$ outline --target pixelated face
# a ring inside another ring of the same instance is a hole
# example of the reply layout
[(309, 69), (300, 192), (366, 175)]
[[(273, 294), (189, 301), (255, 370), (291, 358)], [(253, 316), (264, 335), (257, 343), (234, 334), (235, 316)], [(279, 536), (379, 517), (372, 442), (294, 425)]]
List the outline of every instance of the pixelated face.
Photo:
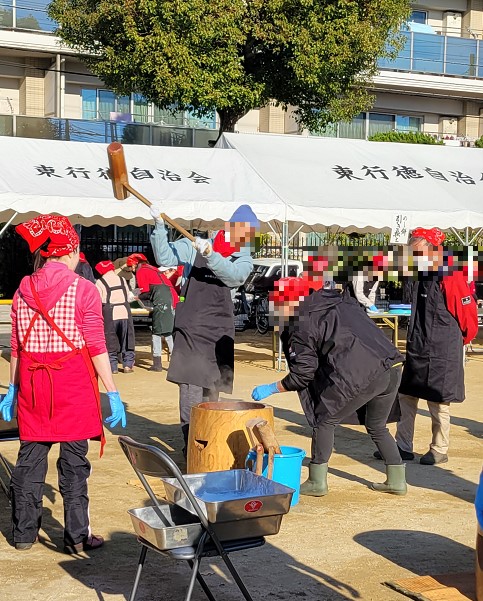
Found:
[(249, 222), (239, 222), (235, 223), (225, 223), (225, 239), (237, 250), (238, 250), (250, 242), (255, 236), (256, 230)]
[(424, 240), (418, 239), (411, 244), (411, 255), (415, 269), (419, 272), (427, 273), (437, 271), (439, 266), (443, 263), (443, 251), (442, 247), (435, 247)]

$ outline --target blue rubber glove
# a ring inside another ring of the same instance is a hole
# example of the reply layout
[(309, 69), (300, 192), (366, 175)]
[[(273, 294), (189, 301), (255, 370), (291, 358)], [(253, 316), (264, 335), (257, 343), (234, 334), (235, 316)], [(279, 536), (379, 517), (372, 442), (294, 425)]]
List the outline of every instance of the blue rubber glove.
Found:
[(253, 391), (251, 396), (254, 401), (259, 401), (263, 400), (268, 397), (279, 392), (277, 387), (277, 383), (276, 383), (262, 385), (255, 387)]
[(378, 306), (373, 305), (368, 308), (369, 313), (370, 312), (377, 312), (379, 311), (377, 307)]
[(483, 528), (483, 472), (481, 473), (479, 485), (477, 489), (476, 497), (475, 501), (475, 505), (477, 517), (480, 528)]
[(121, 421), (121, 425), (124, 429), (126, 426), (126, 416), (124, 404), (122, 402), (118, 391), (115, 392), (108, 392), (107, 394), (109, 399), (112, 415), (105, 419), (105, 423), (109, 424), (111, 428), (116, 427)]
[(18, 385), (10, 384), (7, 392), (3, 399), (0, 403), (0, 410), (2, 413), (3, 418), (6, 422), (10, 422), (13, 418), (14, 411), (17, 400)]

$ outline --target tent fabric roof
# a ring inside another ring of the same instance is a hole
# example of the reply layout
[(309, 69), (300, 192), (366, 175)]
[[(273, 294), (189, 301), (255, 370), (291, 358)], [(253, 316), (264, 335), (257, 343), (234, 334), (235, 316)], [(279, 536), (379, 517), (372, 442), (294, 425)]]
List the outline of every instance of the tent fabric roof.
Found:
[(431, 227), (450, 228), (483, 227), (483, 152), (478, 149), (395, 143), (373, 142), (348, 139), (266, 134), (238, 134), (226, 133), (218, 142), (220, 147), (236, 149), (257, 173), (287, 205), (287, 220), (316, 228), (336, 226), (346, 231), (378, 231), (390, 229), (397, 214), (407, 214), (409, 227)]
[[(85, 225), (141, 225), (152, 222), (149, 209), (136, 198), (131, 197), (123, 201), (116, 200), (113, 196), (111, 181), (107, 178), (108, 159), (105, 144), (53, 141), (0, 137), (0, 222), (7, 221), (16, 210), (19, 214), (14, 223), (28, 219), (40, 213), (58, 213), (72, 218), (73, 222)], [(236, 150), (204, 149), (177, 147), (124, 145), (130, 184), (149, 200), (160, 203), (165, 214), (189, 227), (217, 227), (232, 215), (235, 209), (242, 204), (250, 204), (261, 222), (285, 220), (285, 205), (271, 189), (253, 170)]]

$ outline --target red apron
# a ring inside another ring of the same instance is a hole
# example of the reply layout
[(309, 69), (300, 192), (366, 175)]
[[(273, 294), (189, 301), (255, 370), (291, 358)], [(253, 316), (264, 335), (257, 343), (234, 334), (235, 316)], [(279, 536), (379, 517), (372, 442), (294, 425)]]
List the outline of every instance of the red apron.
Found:
[[(20, 440), (40, 442), (63, 442), (92, 439), (101, 439), (101, 456), (105, 442), (97, 377), (87, 347), (77, 348), (54, 321), (41, 302), (31, 280), (30, 282), (32, 293), (37, 305), (37, 309), (29, 324), (19, 348), (19, 370), (18, 419)], [(71, 350), (67, 353), (51, 352), (28, 352), (26, 348), (29, 337), (35, 324), (41, 316)]]

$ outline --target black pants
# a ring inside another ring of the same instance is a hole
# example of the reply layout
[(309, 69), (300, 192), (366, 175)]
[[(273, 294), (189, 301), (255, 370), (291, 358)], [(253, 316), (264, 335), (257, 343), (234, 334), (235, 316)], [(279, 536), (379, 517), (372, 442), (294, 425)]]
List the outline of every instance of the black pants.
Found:
[[(11, 481), (13, 533), (14, 542), (32, 542), (36, 539), (41, 523), (43, 490), (48, 467), (48, 455), (53, 443), (47, 442), (21, 442), (17, 462), (13, 470)], [(64, 544), (69, 545), (77, 544), (84, 541), (89, 536), (89, 525), (87, 483), (92, 468), (86, 456), (88, 451), (88, 441), (60, 442), (60, 452), (57, 465), (59, 489), (63, 498), (64, 510)]]
[(129, 320), (126, 319), (113, 320), (113, 327), (117, 338), (119, 342), (119, 351), (109, 351), (109, 357), (112, 371), (117, 371), (118, 365), (118, 356), (120, 353), (121, 356), (123, 367), (128, 367), (132, 368), (134, 366), (135, 358), (135, 351), (132, 349), (128, 349), (128, 342)]
[(366, 404), (365, 427), (385, 461), (386, 465), (400, 465), (402, 461), (395, 440), (387, 428), (387, 422), (398, 391), (402, 373), (401, 367), (395, 367), (386, 371), (355, 399), (336, 415), (323, 417), (317, 427), (313, 429), (312, 444), (312, 462), (318, 464), (327, 463), (332, 453), (334, 442), (335, 427), (344, 419)]

